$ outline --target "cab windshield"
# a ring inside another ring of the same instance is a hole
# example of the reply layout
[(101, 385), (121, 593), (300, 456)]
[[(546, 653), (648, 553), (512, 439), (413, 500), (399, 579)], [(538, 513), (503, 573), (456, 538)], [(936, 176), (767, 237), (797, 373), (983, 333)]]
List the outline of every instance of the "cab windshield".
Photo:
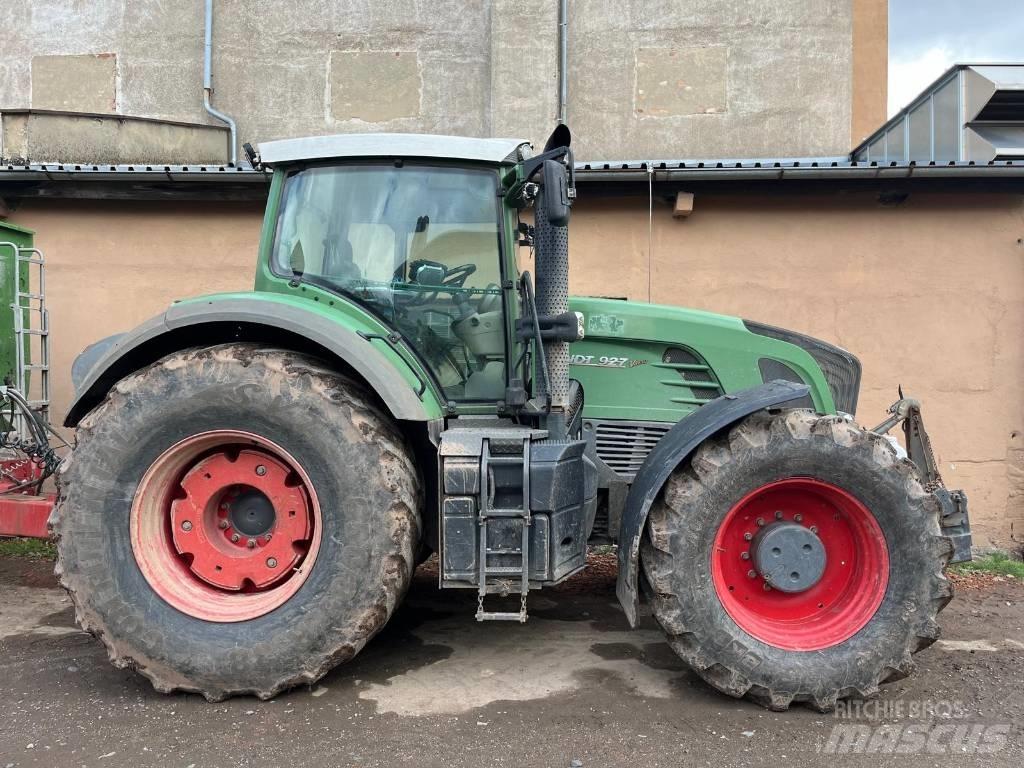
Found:
[(496, 173), (485, 170), (403, 164), (315, 166), (291, 173), (286, 178), (276, 232), (273, 260), (276, 272), (322, 286), (362, 304), (404, 336), (430, 368), (449, 400), (501, 400), (505, 386), (505, 341), (503, 299), (501, 290), (499, 204)]

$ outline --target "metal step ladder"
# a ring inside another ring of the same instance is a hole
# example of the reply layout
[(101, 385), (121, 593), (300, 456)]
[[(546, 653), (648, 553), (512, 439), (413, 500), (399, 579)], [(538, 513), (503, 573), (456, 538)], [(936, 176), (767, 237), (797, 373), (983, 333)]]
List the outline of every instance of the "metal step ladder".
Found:
[[(40, 249), (18, 247), (11, 243), (2, 243), (13, 249), (16, 263), (14, 272), (16, 281), (15, 301), (10, 306), (13, 316), (13, 325), (16, 351), (15, 386), (27, 399), (31, 408), (48, 424), (50, 403), (50, 359), (48, 310), (46, 306), (45, 261)], [(19, 419), (18, 430), (22, 437), (28, 437), (27, 426)], [(22, 265), (26, 265), (26, 279), (22, 280)], [(32, 338), (37, 338), (39, 343), (33, 344)]]
[[(530, 441), (528, 437), (520, 440), (520, 452), (491, 453), (489, 438), (483, 441), (481, 457), (481, 489), (479, 510), (477, 519), (479, 544), (478, 603), (476, 617), (477, 621), (517, 621), (524, 624), (527, 619), (526, 601), (529, 588), (530, 554), (529, 548), (531, 517), (529, 507)], [(522, 505), (516, 508), (494, 508), (494, 466), (522, 466)], [(517, 548), (493, 548), (489, 547), (488, 524), (497, 520), (515, 520), (521, 527), (521, 545)], [(520, 596), (520, 610), (516, 612), (491, 612), (484, 610), (485, 595), (496, 594), (506, 596), (512, 592), (516, 579)], [(519, 563), (499, 565), (491, 564), (495, 556), (517, 559)]]

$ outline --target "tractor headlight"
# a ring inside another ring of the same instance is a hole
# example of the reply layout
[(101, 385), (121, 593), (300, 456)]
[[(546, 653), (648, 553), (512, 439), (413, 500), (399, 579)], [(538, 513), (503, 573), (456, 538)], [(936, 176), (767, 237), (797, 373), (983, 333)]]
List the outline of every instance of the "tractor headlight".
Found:
[(787, 330), (750, 321), (744, 321), (745, 326), (753, 333), (793, 344), (805, 350), (819, 365), (828, 385), (838, 411), (853, 415), (856, 411), (861, 375), (861, 365), (857, 358), (843, 349), (814, 338)]

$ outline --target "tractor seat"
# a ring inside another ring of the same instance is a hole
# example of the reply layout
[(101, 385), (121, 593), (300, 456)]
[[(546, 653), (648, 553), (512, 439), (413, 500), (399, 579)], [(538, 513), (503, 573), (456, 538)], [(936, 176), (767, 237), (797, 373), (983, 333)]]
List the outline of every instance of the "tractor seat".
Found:
[(351, 244), (347, 238), (340, 238), (336, 240), (325, 240), (325, 246), (323, 268), (323, 275), (344, 281), (361, 279), (363, 275), (359, 267), (355, 263), (353, 257), (353, 250)]

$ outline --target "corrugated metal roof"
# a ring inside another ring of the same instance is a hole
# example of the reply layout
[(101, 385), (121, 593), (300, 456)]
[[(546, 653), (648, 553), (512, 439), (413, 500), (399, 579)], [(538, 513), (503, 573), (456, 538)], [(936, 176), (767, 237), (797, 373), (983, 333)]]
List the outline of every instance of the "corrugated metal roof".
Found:
[[(581, 184), (649, 181), (657, 183), (679, 181), (835, 181), (850, 180), (885, 181), (917, 179), (921, 180), (1024, 179), (1024, 161), (958, 162), (857, 162), (837, 157), (820, 158), (697, 160), (627, 160), (579, 162), (575, 164), (577, 181)], [(62, 186), (103, 182), (160, 186), (184, 184), (209, 185), (211, 189), (217, 185), (266, 185), (271, 174), (250, 168), (215, 165), (149, 165), (9, 164), (0, 166), (0, 185), (11, 182), (58, 183)], [(17, 194), (9, 188), (7, 194)]]
[(842, 158), (706, 160), (597, 161), (576, 164), (577, 178), (582, 181), (644, 180), (652, 172), (656, 181), (676, 179), (707, 180), (857, 179), (964, 178), (1024, 177), (1024, 161), (958, 162), (939, 163), (933, 162), (857, 162)]
[(27, 180), (32, 181), (48, 180), (57, 181), (99, 181), (104, 180), (125, 181), (130, 178), (151, 181), (193, 181), (206, 182), (228, 180), (235, 182), (265, 182), (270, 178), (268, 173), (248, 168), (223, 165), (185, 165), (135, 164), (109, 165), (34, 163), (22, 165), (8, 164), (0, 166), (0, 180), (7, 181)]
[[(803, 176), (821, 174), (833, 177), (844, 176), (892, 178), (926, 175), (958, 176), (999, 175), (1016, 175), (1024, 173), (1024, 161), (956, 162), (856, 162), (843, 157), (788, 159), (620, 160), (602, 160), (578, 162), (574, 166), (579, 176), (591, 178), (613, 174), (617, 177), (624, 172), (642, 172), (646, 177), (649, 167), (662, 179), (666, 173), (691, 176), (706, 175), (718, 178), (729, 175), (775, 178), (788, 175)], [(266, 183), (270, 173), (249, 168), (220, 165), (90, 165), (45, 163), (21, 165), (0, 165), (0, 178), (7, 180), (121, 180), (144, 177), (148, 180), (208, 182), (218, 180)]]

